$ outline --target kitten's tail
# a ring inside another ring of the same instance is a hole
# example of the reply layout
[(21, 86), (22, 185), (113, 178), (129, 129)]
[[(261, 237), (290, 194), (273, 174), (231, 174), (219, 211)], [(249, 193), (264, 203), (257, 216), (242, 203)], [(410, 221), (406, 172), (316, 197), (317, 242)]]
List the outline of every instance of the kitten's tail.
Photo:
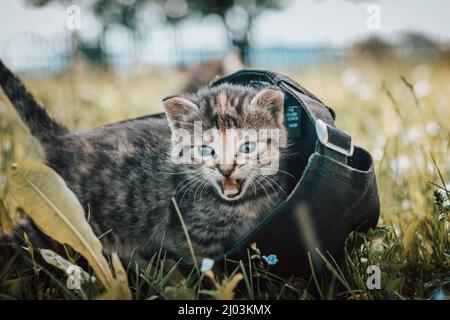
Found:
[(0, 60), (0, 86), (2, 87), (5, 94), (9, 99), (29, 129), (32, 135), (36, 137), (41, 143), (47, 144), (51, 144), (56, 137), (63, 135), (69, 132), (66, 128), (59, 124), (49, 116), (45, 110), (35, 99), (32, 95), (25, 87), (19, 78), (14, 75)]

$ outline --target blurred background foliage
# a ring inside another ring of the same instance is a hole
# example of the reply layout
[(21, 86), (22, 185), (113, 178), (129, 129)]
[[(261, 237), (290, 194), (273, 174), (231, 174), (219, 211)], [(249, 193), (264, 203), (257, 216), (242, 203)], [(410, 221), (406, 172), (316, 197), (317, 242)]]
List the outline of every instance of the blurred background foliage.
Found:
[[(286, 6), (293, 0), (186, 0), (94, 0), (80, 3), (88, 7), (100, 20), (102, 29), (93, 45), (80, 42), (80, 48), (90, 48), (84, 51), (88, 58), (99, 58), (103, 60), (105, 56), (101, 45), (109, 29), (116, 25), (124, 26), (132, 33), (133, 37), (138, 39), (146, 34), (142, 21), (146, 17), (140, 13), (150, 10), (156, 15), (154, 19), (168, 23), (176, 27), (178, 23), (192, 16), (198, 16), (215, 15), (220, 17), (222, 23), (225, 28), (233, 46), (237, 47), (242, 54), (243, 59), (247, 59), (249, 46), (249, 34), (251, 30), (253, 21), (263, 10), (281, 8)], [(61, 0), (27, 0), (30, 4), (38, 7), (43, 6), (51, 2), (60, 2), (67, 5), (73, 4), (73, 1)]]

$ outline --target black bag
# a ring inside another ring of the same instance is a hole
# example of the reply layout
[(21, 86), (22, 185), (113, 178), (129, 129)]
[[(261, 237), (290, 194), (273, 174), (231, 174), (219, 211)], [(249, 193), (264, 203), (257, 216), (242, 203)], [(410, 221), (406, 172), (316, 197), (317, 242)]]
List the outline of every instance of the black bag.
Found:
[(361, 148), (353, 145), (351, 137), (334, 126), (335, 114), (333, 110), (325, 105), (316, 97), (290, 78), (273, 72), (254, 70), (243, 70), (214, 81), (211, 85), (215, 86), (226, 82), (252, 86), (258, 88), (275, 85), (285, 93), (285, 113), (290, 143), (294, 144), (297, 155), (289, 161), (290, 173), (295, 175), (296, 183), (292, 185), (288, 197), (279, 203), (250, 234), (236, 244), (227, 252), (226, 257), (248, 260), (248, 249), (251, 243), (255, 242), (260, 251), (266, 255), (276, 255), (278, 262), (270, 269), (274, 272), (289, 275), (302, 275), (310, 270), (310, 258), (316, 267), (321, 262), (317, 257), (317, 249), (330, 261), (330, 254), (336, 261), (342, 256), (345, 238), (354, 230), (363, 231), (376, 226), (380, 213), (379, 199), (372, 158), (368, 152)]

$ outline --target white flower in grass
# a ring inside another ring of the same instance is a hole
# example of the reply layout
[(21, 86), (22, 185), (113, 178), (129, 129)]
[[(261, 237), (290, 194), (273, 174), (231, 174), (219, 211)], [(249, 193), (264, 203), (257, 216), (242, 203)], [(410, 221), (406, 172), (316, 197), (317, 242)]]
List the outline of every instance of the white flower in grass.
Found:
[(379, 148), (375, 148), (372, 152), (372, 156), (374, 160), (379, 161), (383, 158), (384, 153), (383, 149)]
[(396, 172), (401, 174), (406, 172), (411, 166), (411, 160), (405, 155), (400, 155), (400, 156), (393, 160), (390, 165), (391, 165), (391, 168)]
[(428, 80), (421, 80), (414, 84), (413, 87), (414, 94), (419, 98), (421, 98), (427, 96), (431, 91), (432, 86)]
[(360, 83), (355, 87), (353, 91), (357, 95), (359, 99), (364, 100), (368, 100), (372, 98), (373, 96), (373, 91), (371, 87), (368, 84), (364, 83)]
[(437, 122), (433, 121), (426, 123), (426, 132), (431, 136), (437, 136), (439, 132), (440, 128), (439, 124)]
[(407, 132), (407, 136), (410, 142), (415, 142), (421, 138), (422, 138), (422, 130), (421, 128), (417, 126), (412, 126), (414, 127), (409, 128)]
[(407, 210), (411, 208), (411, 202), (409, 200), (405, 199), (401, 202), (401, 205), (403, 210)]
[(341, 79), (341, 83), (346, 87), (351, 87), (355, 85), (360, 82), (361, 78), (361, 74), (359, 70), (352, 68), (347, 68), (342, 74)]
[(378, 253), (379, 253), (383, 252), (384, 248), (383, 244), (383, 240), (382, 238), (378, 238), (373, 241), (371, 245), (372, 250)]
[(209, 271), (213, 268), (214, 264), (214, 260), (209, 258), (203, 258), (201, 265), (201, 272), (205, 272)]

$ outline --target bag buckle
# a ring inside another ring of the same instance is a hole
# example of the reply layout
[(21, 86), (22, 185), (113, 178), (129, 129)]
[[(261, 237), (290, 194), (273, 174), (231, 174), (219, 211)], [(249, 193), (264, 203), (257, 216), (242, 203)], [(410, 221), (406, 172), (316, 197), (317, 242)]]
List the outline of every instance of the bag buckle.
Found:
[(331, 126), (330, 126), (320, 119), (317, 119), (315, 125), (316, 133), (320, 144), (318, 144), (316, 150), (323, 154), (341, 162), (347, 163), (347, 157), (352, 157), (354, 150), (354, 146), (350, 135), (349, 135), (343, 131)]

